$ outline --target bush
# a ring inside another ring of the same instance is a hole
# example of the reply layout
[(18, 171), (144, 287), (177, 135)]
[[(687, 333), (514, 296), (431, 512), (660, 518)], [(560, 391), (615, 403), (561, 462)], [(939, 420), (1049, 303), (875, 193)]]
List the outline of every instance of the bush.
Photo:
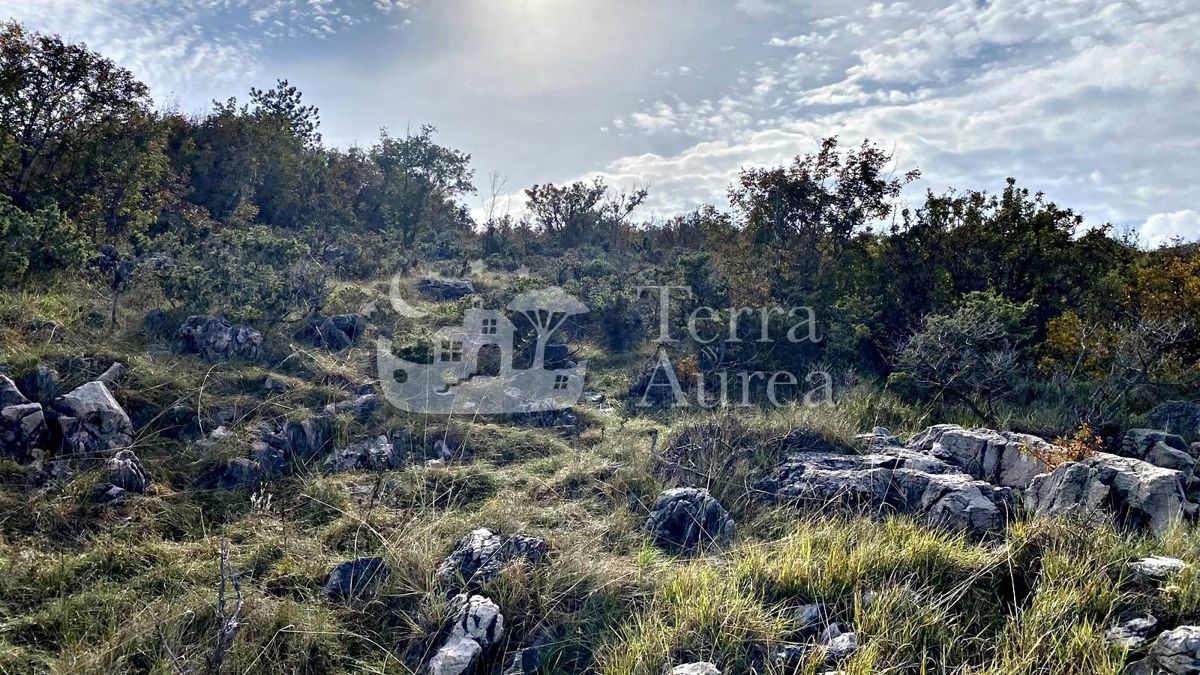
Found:
[(43, 271), (67, 268), (81, 264), (86, 258), (87, 248), (73, 222), (60, 212), (57, 206), (50, 206), (28, 214), (15, 206), (8, 197), (0, 194), (0, 240), (4, 241), (4, 247), (0, 254), (0, 285), (12, 285), (24, 280), (31, 271)]

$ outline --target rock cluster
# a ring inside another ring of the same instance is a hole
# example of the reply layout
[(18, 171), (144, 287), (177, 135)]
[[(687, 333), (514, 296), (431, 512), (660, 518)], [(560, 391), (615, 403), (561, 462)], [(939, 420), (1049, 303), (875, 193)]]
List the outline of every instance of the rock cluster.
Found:
[(976, 533), (996, 532), (1003, 528), (1015, 509), (1015, 499), (1013, 490), (978, 480), (940, 459), (904, 448), (876, 445), (877, 451), (866, 455), (819, 452), (795, 453), (767, 479), (757, 486), (771, 498), (817, 508), (830, 507), (886, 512), (917, 514), (931, 525)]
[(1035, 476), (1046, 471), (1048, 466), (1037, 457), (1037, 451), (1049, 448), (1050, 444), (1035, 436), (1011, 433), (1002, 433), (987, 429), (966, 429), (957, 425), (934, 425), (916, 436), (906, 445), (909, 449), (931, 455), (961, 469), (977, 479), (1000, 486), (1021, 489), (1027, 488)]
[(546, 543), (540, 538), (521, 535), (499, 535), (486, 528), (479, 528), (472, 531), (459, 540), (451, 553), (438, 567), (435, 578), (440, 588), (455, 590), (476, 590), (499, 575), (506, 565), (516, 561), (523, 560), (532, 563), (540, 562), (546, 555)]
[(248, 326), (232, 324), (217, 317), (201, 315), (195, 315), (187, 318), (176, 334), (177, 348), (180, 353), (198, 355), (211, 363), (236, 359), (250, 361), (258, 360), (262, 354), (263, 336), (256, 330)]
[(645, 524), (645, 529), (656, 544), (666, 548), (688, 552), (711, 544), (720, 546), (729, 543), (735, 535), (736, 526), (726, 509), (703, 488), (681, 487), (665, 491), (655, 500)]
[(400, 464), (400, 459), (388, 437), (382, 435), (373, 440), (367, 440), (333, 452), (327, 462), (332, 469), (339, 472), (362, 471), (383, 471), (397, 468)]

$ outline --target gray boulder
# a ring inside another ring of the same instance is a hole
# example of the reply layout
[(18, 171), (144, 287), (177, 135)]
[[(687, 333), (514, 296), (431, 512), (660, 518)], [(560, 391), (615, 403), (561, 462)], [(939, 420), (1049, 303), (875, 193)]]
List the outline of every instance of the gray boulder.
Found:
[(416, 287), (421, 294), (436, 300), (455, 300), (476, 293), (471, 281), (464, 279), (447, 279), (433, 276), (420, 279)]
[(113, 362), (103, 373), (95, 379), (109, 387), (114, 387), (124, 375), (127, 369), (121, 362)]
[(521, 560), (536, 564), (546, 556), (546, 545), (542, 539), (523, 535), (498, 535), (486, 528), (478, 528), (461, 538), (451, 553), (438, 567), (435, 578), (441, 588), (476, 590), (483, 584), (495, 579), (508, 564)]
[(478, 595), (471, 596), (459, 595), (453, 601), (460, 606), (446, 640), (431, 660), (428, 667), (430, 675), (460, 675), (471, 670), (483, 650), (499, 643), (504, 633), (504, 620), (498, 606), (490, 600)]
[(108, 462), (109, 482), (131, 493), (143, 494), (149, 486), (151, 478), (141, 462), (132, 449), (125, 449), (117, 452)]
[(695, 662), (676, 666), (671, 671), (671, 675), (722, 675), (721, 670), (714, 664), (710, 662)]
[(17, 405), (11, 405), (0, 409), (0, 455), (22, 460), (30, 459), (37, 453), (33, 451), (47, 449), (50, 439), (50, 435), (42, 406), (36, 402)]
[(1184, 493), (1182, 472), (1162, 468), (1141, 460), (1104, 453), (1097, 453), (1078, 462), (1065, 462), (1050, 472), (1036, 477), (1024, 494), (1026, 507), (1037, 516), (1072, 514), (1084, 517), (1101, 513), (1113, 514), (1124, 526), (1145, 527), (1156, 533), (1164, 532), (1176, 518), (1194, 512), (1196, 506), (1188, 501)]
[(735, 523), (723, 506), (703, 488), (681, 487), (665, 491), (655, 500), (644, 528), (658, 546), (675, 550), (690, 551), (710, 544), (721, 545), (728, 544), (734, 537), (736, 529)]
[(793, 454), (767, 479), (756, 486), (773, 499), (815, 508), (833, 508), (891, 513), (915, 513), (933, 526), (979, 534), (1000, 531), (1016, 508), (1011, 489), (995, 486), (962, 473), (960, 469), (934, 457), (902, 448), (888, 448), (879, 452), (863, 455), (817, 452)]
[(18, 405), (24, 405), (31, 402), (20, 390), (14, 382), (6, 375), (0, 372), (0, 409), (11, 406)]
[(364, 441), (336, 451), (330, 456), (328, 463), (334, 471), (340, 472), (363, 471), (383, 471), (397, 468), (400, 464), (400, 458), (394, 451), (391, 443), (386, 436), (380, 435), (376, 439)]
[(1130, 675), (1200, 675), (1200, 626), (1185, 625), (1163, 633), (1159, 636), (1147, 657), (1128, 666), (1125, 672)]
[(328, 416), (333, 416), (351, 411), (360, 421), (368, 419), (373, 413), (378, 405), (378, 397), (374, 394), (367, 394), (351, 399), (329, 404), (323, 409), (323, 413)]
[(251, 361), (259, 359), (262, 353), (263, 336), (255, 329), (242, 325), (235, 325), (216, 317), (199, 315), (189, 317), (176, 333), (177, 348), (180, 353), (198, 355), (209, 362), (217, 362), (235, 359)]
[(289, 473), (297, 462), (303, 463), (315, 457), (327, 449), (332, 439), (332, 424), (328, 417), (321, 416), (302, 420), (286, 422), (275, 431), (265, 430), (262, 439), (253, 444), (254, 458), (266, 474), (272, 476), (280, 476)]
[(247, 458), (236, 458), (228, 460), (222, 472), (217, 477), (217, 486), (222, 489), (229, 490), (242, 490), (255, 488), (264, 478), (263, 469), (257, 461)]
[(374, 594), (381, 582), (387, 578), (389, 571), (382, 558), (376, 557), (364, 557), (338, 564), (331, 572), (324, 589), (325, 596), (330, 600), (336, 602), (360, 599)]
[(1162, 581), (1183, 570), (1187, 565), (1182, 559), (1156, 555), (1143, 558), (1130, 563), (1130, 568), (1136, 578), (1143, 581), (1156, 582)]
[(52, 407), (57, 417), (57, 423), (62, 433), (62, 445), (64, 452), (75, 455), (91, 456), (126, 447), (132, 442), (133, 428), (129, 417), (102, 382), (92, 381), (53, 401)]
[(17, 381), (17, 385), (27, 398), (33, 401), (45, 404), (50, 402), (61, 393), (61, 377), (57, 371), (45, 365), (39, 365), (33, 370), (27, 373)]
[(1138, 647), (1144, 643), (1157, 629), (1158, 622), (1155, 617), (1148, 615), (1144, 617), (1139, 617), (1125, 621), (1105, 631), (1105, 639), (1109, 642), (1130, 649)]
[(1160, 404), (1151, 411), (1148, 418), (1152, 426), (1183, 437), (1187, 441), (1200, 441), (1200, 402), (1190, 401), (1167, 401)]
[(1030, 451), (1052, 449), (1051, 444), (1035, 436), (1012, 433), (1002, 433), (988, 429), (966, 429), (957, 425), (936, 425), (925, 430), (913, 438), (906, 446), (911, 450), (926, 453), (962, 469), (976, 478), (1000, 486), (1025, 489), (1037, 475), (1048, 470), (1047, 465)]
[(1129, 429), (1123, 436), (1117, 454), (1142, 460), (1159, 467), (1180, 471), (1183, 475), (1185, 491), (1191, 502), (1200, 499), (1200, 475), (1197, 475), (1197, 457), (1193, 454), (1195, 450), (1180, 436), (1160, 431), (1148, 429)]
[(840, 624), (830, 624), (819, 637), (819, 642), (825, 648), (828, 661), (839, 662), (846, 660), (856, 652), (859, 646), (856, 634), (852, 631), (844, 630)]

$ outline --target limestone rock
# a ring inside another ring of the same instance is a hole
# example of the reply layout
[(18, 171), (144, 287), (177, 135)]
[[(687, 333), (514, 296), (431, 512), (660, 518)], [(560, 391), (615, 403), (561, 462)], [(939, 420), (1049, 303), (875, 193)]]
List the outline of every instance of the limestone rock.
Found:
[(102, 382), (92, 381), (55, 400), (52, 405), (57, 417), (57, 423), (61, 429), (63, 449), (66, 453), (85, 456), (103, 454), (109, 451), (126, 447), (132, 442), (133, 428), (129, 417)]
[(688, 551), (710, 544), (725, 545), (733, 539), (736, 529), (735, 523), (723, 506), (703, 488), (681, 487), (665, 491), (657, 498), (650, 511), (645, 528), (655, 543), (669, 549)]
[(793, 454), (757, 487), (774, 499), (817, 508), (868, 509), (883, 513), (911, 513), (919, 515), (932, 525), (979, 534), (1001, 530), (1015, 510), (1015, 500), (1011, 490), (974, 479), (948, 463), (928, 455), (901, 448), (887, 448), (879, 452), (863, 455), (817, 452)]
[(1130, 563), (1130, 569), (1137, 578), (1152, 581), (1161, 581), (1183, 570), (1187, 565), (1184, 561), (1176, 558), (1155, 555), (1143, 558)]
[(20, 390), (14, 382), (6, 375), (0, 372), (0, 409), (11, 406), (18, 405), (24, 405), (31, 402)]
[(714, 664), (710, 662), (695, 662), (676, 666), (671, 671), (671, 675), (722, 675), (722, 671)]
[(454, 549), (438, 568), (435, 577), (439, 586), (445, 588), (474, 590), (498, 576), (505, 566), (512, 562), (523, 560), (533, 563), (540, 562), (546, 555), (546, 543), (540, 538), (518, 535), (500, 536), (485, 528), (479, 528), (465, 535), (456, 545)]
[(1039, 437), (1024, 434), (1002, 433), (988, 429), (966, 429), (957, 425), (935, 425), (915, 436), (907, 445), (909, 449), (929, 454), (962, 469), (976, 478), (999, 486), (1024, 489), (1031, 483), (1034, 477), (1048, 470), (1047, 465), (1030, 451), (1048, 449), (1052, 446)]
[(314, 346), (323, 347), (331, 351), (340, 351), (353, 345), (361, 335), (366, 332), (367, 325), (362, 316), (355, 314), (344, 314), (324, 317), (317, 317), (308, 321), (296, 335), (297, 339)]
[(1085, 517), (1098, 512), (1112, 512), (1126, 526), (1145, 527), (1156, 533), (1164, 532), (1175, 518), (1194, 511), (1195, 505), (1186, 500), (1183, 485), (1183, 473), (1174, 470), (1162, 468), (1141, 460), (1104, 453), (1097, 453), (1078, 462), (1065, 462), (1050, 472), (1036, 477), (1025, 492), (1025, 504), (1032, 513), (1041, 516), (1053, 516), (1070, 513)]
[(1141, 617), (1125, 621), (1105, 631), (1105, 639), (1110, 642), (1131, 649), (1140, 646), (1153, 634), (1158, 624), (1156, 617), (1149, 616)]
[(496, 645), (504, 635), (504, 620), (498, 606), (490, 600), (478, 595), (471, 596), (459, 595), (453, 601), (461, 606), (446, 641), (430, 661), (429, 668), (431, 675), (460, 675), (470, 669), (484, 649)]
[(1200, 675), (1200, 626), (1185, 625), (1163, 633), (1159, 636), (1147, 657), (1128, 666), (1126, 672), (1131, 675)]
[(360, 599), (374, 594), (383, 580), (387, 578), (389, 571), (381, 557), (364, 557), (338, 564), (331, 572), (324, 590), (326, 597), (332, 601), (343, 601)]
[(176, 332), (177, 346), (180, 353), (198, 355), (210, 362), (216, 362), (237, 359), (252, 361), (259, 359), (262, 353), (263, 336), (255, 329), (242, 325), (234, 325), (222, 319), (210, 316), (197, 315), (188, 317), (184, 325)]
[(46, 450), (50, 440), (49, 429), (47, 425), (43, 408), (40, 403), (26, 403), (0, 408), (0, 455), (22, 460), (30, 459), (36, 454), (34, 450)]
[(117, 452), (108, 462), (109, 479), (112, 484), (117, 486), (128, 492), (140, 494), (144, 493), (150, 484), (150, 476), (132, 449), (124, 449)]
[(246, 458), (235, 458), (229, 460), (217, 478), (217, 486), (222, 489), (231, 490), (253, 489), (264, 479), (263, 469), (257, 461)]

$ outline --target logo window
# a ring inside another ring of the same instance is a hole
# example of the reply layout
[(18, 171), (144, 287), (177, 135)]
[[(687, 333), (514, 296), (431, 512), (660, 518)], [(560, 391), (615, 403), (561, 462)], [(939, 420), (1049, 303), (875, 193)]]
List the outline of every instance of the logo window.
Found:
[(463, 344), (461, 341), (442, 341), (441, 346), (441, 360), (457, 362), (462, 360)]
[(567, 389), (568, 385), (568, 377), (565, 375), (556, 375), (554, 382), (554, 390), (563, 390)]
[(482, 322), (482, 334), (487, 335), (494, 335), (498, 333), (498, 321), (494, 318), (485, 318)]

